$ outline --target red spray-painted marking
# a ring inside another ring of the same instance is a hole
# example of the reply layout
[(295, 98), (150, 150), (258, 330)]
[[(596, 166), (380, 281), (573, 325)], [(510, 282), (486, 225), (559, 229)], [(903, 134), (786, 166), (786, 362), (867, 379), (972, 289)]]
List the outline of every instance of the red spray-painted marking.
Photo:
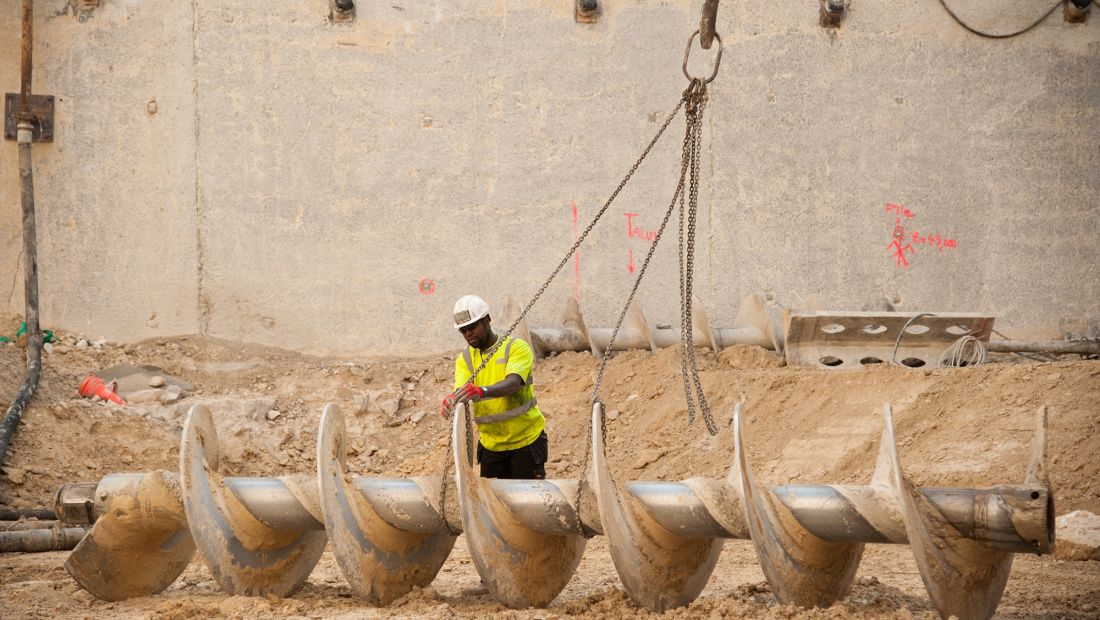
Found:
[[(575, 300), (579, 302), (581, 298), (580, 287), (580, 269), (579, 265), (580, 257), (580, 249), (578, 248), (574, 255), (574, 289), (573, 293)], [(573, 237), (575, 244), (578, 238), (578, 214), (577, 203), (574, 199), (572, 202), (572, 215)]]
[[(646, 230), (640, 225), (636, 224), (634, 218), (638, 217), (639, 213), (623, 213), (626, 219), (628, 240), (634, 238), (642, 240), (652, 244), (656, 237), (656, 231)], [(627, 271), (632, 275), (635, 271), (635, 265), (633, 257), (632, 249), (628, 247), (628, 256)]]
[(916, 255), (916, 250), (912, 244), (934, 246), (939, 251), (946, 249), (957, 249), (957, 243), (956, 239), (946, 239), (939, 235), (931, 235), (923, 236), (917, 231), (910, 232), (905, 229), (901, 218), (911, 219), (915, 218), (915, 214), (903, 206), (891, 203), (886, 203), (884, 212), (895, 214), (895, 225), (892, 235), (892, 241), (886, 246), (897, 266), (908, 269), (910, 263), (906, 253)]
[(635, 226), (633, 219), (639, 215), (638, 213), (623, 213), (627, 221), (627, 238), (636, 238), (651, 242), (656, 238), (656, 231), (646, 231), (640, 226)]

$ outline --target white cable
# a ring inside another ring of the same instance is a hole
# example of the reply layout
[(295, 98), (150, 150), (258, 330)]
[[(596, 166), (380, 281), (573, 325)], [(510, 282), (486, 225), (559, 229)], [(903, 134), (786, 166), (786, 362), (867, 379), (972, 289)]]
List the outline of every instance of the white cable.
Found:
[(967, 334), (955, 341), (948, 349), (944, 351), (939, 360), (939, 367), (953, 367), (972, 366), (985, 363), (987, 358), (985, 345), (977, 337)]

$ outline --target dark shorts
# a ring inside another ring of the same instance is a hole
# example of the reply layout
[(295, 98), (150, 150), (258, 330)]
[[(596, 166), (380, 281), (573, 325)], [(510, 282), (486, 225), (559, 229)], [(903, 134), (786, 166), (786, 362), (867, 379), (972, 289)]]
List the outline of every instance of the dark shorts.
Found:
[(480, 465), (480, 476), (486, 478), (521, 479), (546, 479), (545, 466), (548, 456), (548, 438), (544, 430), (533, 443), (518, 449), (502, 451), (492, 451), (487, 449), (479, 443), (477, 450), (477, 458)]

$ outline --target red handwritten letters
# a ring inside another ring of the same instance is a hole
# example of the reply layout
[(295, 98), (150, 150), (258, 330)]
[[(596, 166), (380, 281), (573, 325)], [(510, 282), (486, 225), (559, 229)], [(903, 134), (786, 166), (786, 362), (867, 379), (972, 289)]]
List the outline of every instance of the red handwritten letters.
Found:
[(910, 264), (909, 254), (916, 255), (916, 250), (913, 245), (934, 247), (939, 251), (946, 249), (957, 249), (957, 243), (956, 239), (949, 239), (937, 234), (923, 235), (918, 231), (907, 231), (903, 220), (910, 220), (916, 217), (908, 208), (892, 203), (885, 203), (885, 213), (895, 215), (895, 222), (891, 241), (886, 247), (898, 267), (908, 269)]

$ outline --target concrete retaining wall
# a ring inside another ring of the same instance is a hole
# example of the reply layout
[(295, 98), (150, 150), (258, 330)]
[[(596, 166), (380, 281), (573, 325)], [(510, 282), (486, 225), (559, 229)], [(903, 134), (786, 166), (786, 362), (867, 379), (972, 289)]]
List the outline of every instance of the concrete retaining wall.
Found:
[[(447, 322), (454, 298), (475, 291), (497, 305), (507, 295), (529, 299), (618, 183), (683, 91), (682, 54), (701, 2), (604, 0), (596, 25), (574, 23), (571, 0), (360, 2), (357, 20), (331, 24), (325, 0), (283, 2), (107, 0), (83, 15), (64, 0), (36, 0), (35, 92), (57, 96), (56, 142), (35, 147), (43, 325), (121, 341), (189, 333), (316, 351), (397, 354), (452, 349), (461, 344)], [(995, 312), (1000, 330), (1018, 339), (1100, 331), (1100, 14), (1071, 25), (1057, 12), (1020, 38), (993, 41), (964, 32), (934, 0), (902, 3), (856, 0), (838, 31), (819, 27), (817, 2), (779, 3), (753, 0), (722, 5), (718, 28), (727, 44), (708, 110), (695, 284), (715, 326), (728, 325), (746, 293), (765, 293), (774, 305), (795, 306), (815, 294), (830, 308)], [(683, 128), (678, 120), (532, 314), (536, 325), (554, 322), (564, 298), (577, 293), (591, 323), (612, 323), (673, 192)], [(16, 146), (7, 141), (0, 153), (0, 275), (0, 311), (22, 314)], [(651, 320), (678, 322), (674, 229), (660, 246), (639, 297)], [(1030, 0), (951, 1), (963, 18), (998, 32), (1028, 23), (1043, 11)], [(18, 2), (0, 6), (0, 85), (18, 90)], [(897, 224), (905, 230), (904, 263), (890, 246)]]

